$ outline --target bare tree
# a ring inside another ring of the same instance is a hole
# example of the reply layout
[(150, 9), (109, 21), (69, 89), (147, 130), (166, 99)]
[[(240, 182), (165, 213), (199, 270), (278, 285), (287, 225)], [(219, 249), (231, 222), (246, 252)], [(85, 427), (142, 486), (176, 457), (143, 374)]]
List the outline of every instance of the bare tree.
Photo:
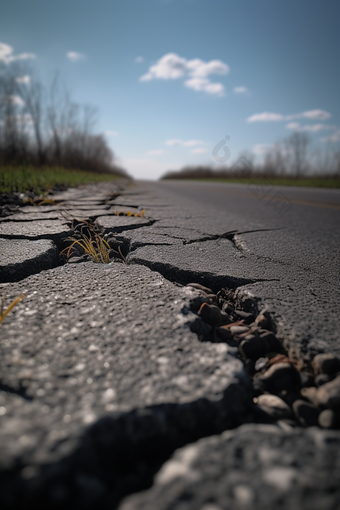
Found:
[(308, 136), (304, 133), (296, 132), (291, 135), (290, 137), (285, 140), (286, 151), (287, 155), (287, 159), (290, 159), (292, 167), (292, 170), (296, 177), (301, 177), (299, 176), (304, 175), (307, 169), (307, 152), (308, 146), (310, 141)]

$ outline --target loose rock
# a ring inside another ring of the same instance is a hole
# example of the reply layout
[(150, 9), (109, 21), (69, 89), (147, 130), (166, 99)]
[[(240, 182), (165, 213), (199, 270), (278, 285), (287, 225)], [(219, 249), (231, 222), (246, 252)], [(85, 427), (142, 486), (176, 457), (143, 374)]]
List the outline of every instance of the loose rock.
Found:
[(339, 428), (340, 426), (340, 414), (339, 410), (336, 414), (335, 410), (327, 409), (320, 413), (318, 420), (319, 424), (322, 428), (330, 429)]
[(319, 413), (317, 409), (311, 404), (303, 400), (296, 400), (293, 404), (293, 410), (296, 416), (300, 423), (304, 426), (318, 426), (318, 417)]
[(340, 359), (330, 353), (322, 353), (324, 354), (319, 354), (315, 356), (312, 362), (313, 367), (316, 375), (319, 374), (323, 374), (334, 375), (338, 372), (340, 372)]
[(278, 363), (273, 365), (262, 375), (257, 378), (255, 382), (255, 386), (258, 386), (265, 391), (272, 393), (277, 394), (285, 390), (285, 391), (294, 390), (299, 384), (299, 379), (298, 374), (292, 365), (285, 363)]
[(213, 293), (212, 289), (209, 288), (202, 285), (198, 283), (190, 283), (185, 286), (190, 287), (191, 287), (204, 292), (207, 294), (213, 294)]
[(250, 329), (246, 326), (232, 326), (230, 329), (231, 333), (235, 335), (239, 335), (244, 333), (248, 331)]
[(329, 375), (324, 373), (321, 373), (315, 377), (315, 384), (318, 388), (319, 387), (326, 383), (330, 382), (331, 379)]
[(338, 376), (333, 380), (324, 384), (320, 387), (318, 389), (316, 393), (316, 397), (318, 404), (327, 408), (335, 408), (340, 407), (340, 376)]
[(282, 399), (277, 396), (268, 394), (263, 394), (258, 397), (257, 402), (258, 406), (275, 420), (288, 418), (287, 419), (294, 417), (292, 411), (290, 408)]
[(240, 346), (240, 350), (243, 355), (247, 358), (251, 359), (255, 361), (259, 358), (263, 357), (267, 351), (267, 345), (265, 341), (260, 337), (254, 336), (250, 340), (249, 337), (241, 342)]

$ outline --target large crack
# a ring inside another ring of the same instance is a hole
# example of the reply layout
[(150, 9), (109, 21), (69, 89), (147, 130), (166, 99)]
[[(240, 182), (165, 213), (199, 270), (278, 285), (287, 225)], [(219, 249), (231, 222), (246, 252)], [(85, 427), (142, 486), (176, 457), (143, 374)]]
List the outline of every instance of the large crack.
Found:
[[(56, 464), (45, 465), (39, 476), (39, 484), (35, 485), (28, 480), (24, 490), (5, 508), (14, 508), (18, 504), (30, 509), (69, 507), (84, 508), (115, 508), (125, 495), (151, 487), (154, 475), (177, 448), (212, 434), (219, 434), (227, 429), (234, 428), (246, 422), (259, 422), (274, 421), (270, 415), (249, 401), (246, 405), (240, 404), (235, 397), (238, 385), (226, 389), (221, 399), (212, 400), (202, 399), (186, 404), (166, 404), (147, 407), (118, 416), (103, 417), (86, 431), (74, 452)], [(244, 307), (235, 295), (235, 290), (245, 285), (274, 280), (237, 278), (230, 276), (216, 276), (206, 272), (182, 270), (169, 264), (134, 258), (133, 264), (145, 265), (174, 284), (187, 285), (193, 282), (207, 287), (199, 301), (200, 307), (195, 303), (199, 323), (206, 323), (213, 332), (188, 324), (202, 341), (223, 342), (222, 338), (216, 339), (215, 331), (222, 324), (212, 324), (202, 319), (202, 308), (218, 304), (222, 307), (221, 291), (226, 288), (224, 302), (234, 309), (231, 314), (244, 311), (258, 312), (258, 302), (254, 299)], [(237, 249), (244, 250), (236, 236), (247, 232), (232, 231), (221, 235), (207, 236), (182, 243), (189, 244), (226, 238), (233, 242)], [(247, 358), (242, 346), (241, 352), (249, 377), (261, 372), (275, 356), (268, 357), (263, 367), (256, 370), (256, 359)], [(116, 227), (105, 231), (117, 233), (153, 225), (158, 220), (151, 220), (147, 224)], [(67, 497), (55, 498), (55, 487), (61, 487)], [(167, 245), (166, 243), (136, 243), (133, 247)], [(15, 476), (19, 478), (24, 466), (18, 463), (15, 468)], [(288, 358), (281, 344), (274, 354)], [(226, 412), (231, 399), (235, 400), (235, 411)], [(225, 343), (241, 340), (240, 334), (234, 334)], [(302, 360), (283, 361), (290, 367)], [(258, 397), (263, 390), (261, 386), (255, 386), (255, 393)], [(125, 244), (126, 255), (130, 250), (130, 241)], [(271, 353), (267, 350), (263, 355)], [(275, 331), (275, 324), (271, 329)]]

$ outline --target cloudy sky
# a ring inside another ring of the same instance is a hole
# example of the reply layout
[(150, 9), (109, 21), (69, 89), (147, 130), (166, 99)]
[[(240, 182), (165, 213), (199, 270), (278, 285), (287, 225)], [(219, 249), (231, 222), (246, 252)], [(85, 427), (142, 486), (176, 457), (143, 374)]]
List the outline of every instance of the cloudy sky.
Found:
[[(213, 162), (212, 150), (225, 136), (229, 136), (230, 162), (235, 161), (242, 150), (248, 149), (259, 157), (272, 144), (297, 131), (307, 132), (317, 146), (340, 146), (340, 83), (339, 60), (340, 34), (339, 28), (340, 6), (339, 1), (288, 0), (111, 0), (2, 0), (0, 22), (0, 60), (8, 65), (15, 60), (29, 61), (37, 74), (47, 81), (58, 70), (76, 101), (97, 106), (100, 112), (98, 131), (105, 133), (118, 159), (132, 175), (138, 178), (155, 179), (167, 170), (190, 164), (209, 164)], [(29, 87), (29, 77), (23, 75), (22, 79)]]

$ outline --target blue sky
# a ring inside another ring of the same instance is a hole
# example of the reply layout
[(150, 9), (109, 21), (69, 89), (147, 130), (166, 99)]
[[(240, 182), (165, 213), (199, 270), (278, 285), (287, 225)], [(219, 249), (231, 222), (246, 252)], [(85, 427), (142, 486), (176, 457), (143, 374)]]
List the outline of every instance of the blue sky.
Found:
[(327, 143), (333, 148), (340, 146), (339, 56), (340, 40), (340, 3), (336, 1), (290, 0), (95, 0), (1, 0), (0, 43), (0, 60), (26, 54), (37, 74), (44, 80), (50, 79), (57, 70), (76, 101), (97, 106), (100, 113), (97, 130), (105, 134), (118, 159), (133, 176), (138, 178), (155, 179), (168, 170), (191, 164), (212, 164), (212, 148), (228, 134), (232, 163), (245, 148), (260, 156), (265, 148), (298, 130), (309, 133), (316, 146), (324, 147)]

